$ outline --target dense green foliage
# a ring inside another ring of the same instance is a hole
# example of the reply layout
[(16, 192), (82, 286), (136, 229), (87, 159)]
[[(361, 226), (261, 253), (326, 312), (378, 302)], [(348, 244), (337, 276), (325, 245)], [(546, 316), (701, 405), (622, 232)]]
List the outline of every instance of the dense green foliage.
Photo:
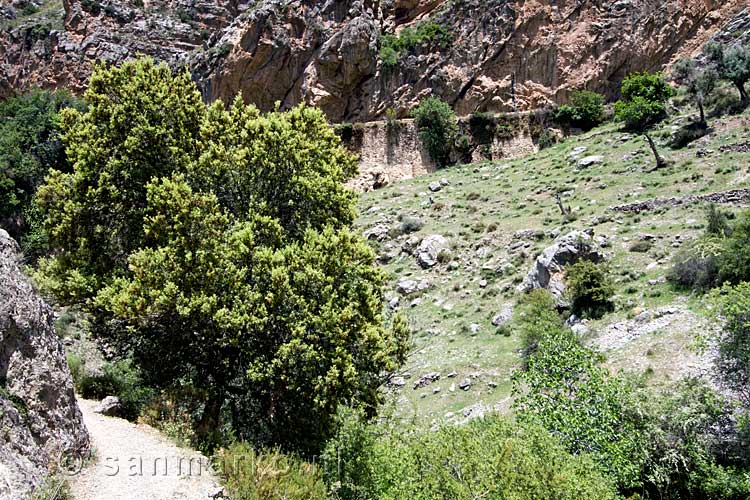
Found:
[(381, 36), (379, 40), (380, 46), (380, 51), (379, 56), (383, 64), (387, 67), (391, 67), (396, 66), (403, 55), (414, 50), (418, 47), (424, 44), (434, 45), (442, 49), (447, 48), (451, 41), (451, 34), (445, 26), (431, 21), (420, 22), (415, 28), (409, 27), (405, 28), (397, 35), (388, 34)]
[(447, 103), (436, 97), (429, 97), (420, 101), (419, 105), (412, 110), (411, 114), (415, 121), (422, 143), (432, 159), (438, 167), (444, 167), (449, 163), (451, 150), (458, 133), (458, 128), (456, 116), (452, 109)]
[(635, 423), (626, 415), (627, 390), (620, 380), (610, 377), (605, 369), (599, 366), (596, 354), (583, 346), (570, 329), (566, 328), (550, 329), (539, 341), (536, 351), (527, 358), (525, 370), (514, 375), (514, 406), (519, 420), (542, 425), (559, 438), (573, 454), (588, 453), (614, 478), (620, 488), (630, 488), (637, 484), (643, 458), (638, 441)]
[(750, 283), (744, 281), (734, 286), (726, 285), (717, 291), (716, 300), (720, 314), (724, 318), (723, 329), (719, 339), (719, 354), (717, 363), (721, 377), (728, 387), (737, 392), (742, 399), (747, 410), (750, 411)]
[(380, 375), (395, 368), (405, 357), (407, 327), (398, 317), (389, 328), (384, 326), (383, 274), (374, 267), (374, 253), (364, 241), (348, 229), (354, 216), (354, 194), (342, 185), (356, 170), (355, 158), (344, 149), (320, 111), (302, 106), (288, 112), (263, 114), (238, 99), (227, 109), (220, 102), (206, 108), (187, 73), (175, 76), (165, 67), (144, 59), (112, 69), (97, 68), (85, 97), (91, 108), (85, 113), (65, 112), (63, 125), (73, 172), (54, 172), (37, 195), (56, 254), (41, 266), (43, 281), (62, 301), (82, 301), (91, 314), (95, 333), (139, 365), (147, 383), (157, 387), (192, 386), (203, 394), (204, 410), (196, 432), (211, 444), (222, 415), (238, 438), (310, 452), (317, 450), (332, 430), (334, 409), (343, 402), (373, 411), (379, 400)]
[(734, 425), (730, 404), (698, 379), (688, 378), (671, 387), (658, 391), (640, 391), (635, 413), (641, 415), (642, 428), (640, 432), (644, 449), (647, 455), (642, 476), (646, 497), (673, 500), (689, 498), (724, 499), (742, 499), (750, 496), (750, 474), (739, 469), (741, 446), (733, 446), (733, 431), (727, 432)]
[(582, 317), (599, 318), (614, 308), (611, 299), (614, 294), (614, 286), (608, 270), (605, 265), (592, 262), (588, 260), (580, 260), (566, 269), (566, 280), (568, 287), (566, 291), (569, 296), (573, 313)]
[(295, 456), (282, 454), (278, 449), (257, 452), (245, 443), (236, 443), (222, 450), (215, 460), (224, 479), (227, 491), (232, 498), (260, 500), (320, 500), (327, 497), (327, 489), (317, 466), (303, 461)]
[(604, 96), (595, 92), (583, 90), (574, 92), (571, 97), (570, 104), (561, 105), (554, 111), (554, 120), (566, 127), (576, 127), (585, 130), (589, 130), (603, 121), (604, 117)]
[(723, 249), (718, 257), (719, 277), (719, 283), (728, 282), (735, 284), (744, 281), (750, 281), (750, 211), (746, 211), (739, 216), (737, 221), (733, 224), (731, 234), (725, 241)]
[(613, 484), (601, 472), (598, 466), (586, 455), (571, 456), (556, 439), (540, 427), (512, 422), (500, 417), (490, 417), (474, 420), (462, 426), (445, 426), (434, 432), (419, 432), (407, 433), (384, 430), (364, 423), (354, 415), (346, 419), (335, 439), (331, 440), (323, 456), (327, 481), (333, 485), (333, 497), (345, 500), (365, 500), (402, 499), (425, 500), (444, 499), (467, 500), (477, 498), (510, 499), (541, 499), (616, 498)]
[(45, 237), (39, 226), (38, 212), (31, 202), (37, 187), (42, 183), (50, 168), (66, 171), (70, 169), (61, 139), (59, 116), (60, 110), (69, 107), (81, 107), (81, 103), (65, 92), (34, 91), (28, 95), (10, 98), (0, 103), (0, 226), (7, 230), (12, 237), (19, 241), (26, 253), (34, 257), (44, 252), (46, 244)]
[(527, 358), (537, 350), (539, 342), (550, 332), (560, 331), (563, 327), (563, 321), (555, 309), (556, 305), (554, 297), (545, 289), (535, 289), (522, 297), (514, 315), (514, 325), (521, 339), (523, 355)]
[(128, 360), (123, 360), (112, 362), (106, 362), (101, 368), (94, 371), (87, 367), (83, 359), (79, 355), (69, 354), (67, 359), (76, 392), (81, 396), (88, 399), (101, 399), (107, 396), (115, 396), (119, 398), (122, 405), (122, 416), (132, 420), (136, 419), (147, 404), (152, 400), (155, 395), (154, 391), (144, 385), (140, 371)]

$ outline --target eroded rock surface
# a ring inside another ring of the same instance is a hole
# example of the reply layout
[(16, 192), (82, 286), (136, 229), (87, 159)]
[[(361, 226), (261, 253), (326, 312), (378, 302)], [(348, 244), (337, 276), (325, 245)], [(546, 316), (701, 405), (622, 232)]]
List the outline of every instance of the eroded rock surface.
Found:
[(61, 456), (72, 456), (73, 460), (88, 453), (89, 438), (74, 396), (73, 386), (61, 343), (54, 330), (52, 310), (34, 291), (30, 282), (19, 267), (19, 247), (6, 231), (0, 230), (0, 426), (4, 429), (0, 447), (0, 498), (26, 498), (32, 489), (42, 481), (49, 469), (54, 469)]
[[(321, 107), (333, 121), (367, 121), (385, 117), (387, 111), (402, 118), (422, 96), (433, 92), (452, 104), (459, 114), (534, 109), (567, 99), (572, 90), (587, 88), (615, 97), (621, 79), (632, 71), (660, 69), (680, 56), (696, 53), (706, 40), (748, 26), (750, 14), (744, 1), (709, 2), (702, 0), (607, 0), (589, 3), (576, 0), (467, 0), (460, 2), (440, 0), (378, 2), (373, 0), (346, 0), (311, 2), (300, 0), (150, 0), (143, 2), (114, 2), (108, 0), (36, 0), (40, 12), (28, 16), (11, 4), (2, 10), (0, 29), (0, 98), (36, 86), (82, 89), (95, 61), (120, 62), (144, 53), (175, 67), (189, 67), (207, 99), (231, 100), (239, 93), (263, 109), (271, 109), (278, 100), (283, 108), (304, 101)], [(383, 35), (393, 35), (427, 20), (445, 27), (449, 43), (428, 40), (399, 55), (395, 65), (384, 65), (379, 56)]]

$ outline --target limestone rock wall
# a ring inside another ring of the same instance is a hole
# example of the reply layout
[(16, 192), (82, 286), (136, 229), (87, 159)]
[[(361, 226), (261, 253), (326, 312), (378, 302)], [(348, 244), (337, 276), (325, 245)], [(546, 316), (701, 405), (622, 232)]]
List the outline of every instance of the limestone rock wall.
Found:
[(54, 330), (52, 310), (34, 291), (30, 282), (19, 267), (20, 255), (18, 245), (4, 230), (0, 229), (0, 426), (3, 430), (0, 446), (0, 498), (24, 499), (56, 466), (64, 454), (75, 459), (86, 455), (89, 449), (89, 438), (74, 396), (72, 381), (61, 343)]
[[(36, 86), (82, 88), (95, 60), (116, 63), (145, 53), (177, 67), (188, 67), (208, 100), (231, 100), (239, 93), (263, 109), (272, 109), (277, 101), (284, 108), (304, 101), (321, 107), (333, 122), (382, 120), (389, 109), (402, 119), (422, 96), (433, 93), (450, 102), (461, 116), (478, 111), (502, 112), (533, 109), (565, 101), (573, 89), (588, 88), (615, 98), (620, 80), (631, 71), (662, 69), (678, 56), (696, 53), (705, 41), (722, 30), (737, 40), (737, 30), (748, 32), (746, 0), (415, 0), (134, 0), (126, 3), (107, 0), (13, 0), (0, 11), (0, 98)], [(443, 46), (427, 41), (404, 53), (396, 66), (384, 66), (378, 55), (383, 34), (399, 34), (403, 29), (429, 20), (446, 28), (451, 42)], [(20, 4), (30, 1), (41, 6), (39, 14), (23, 15)]]

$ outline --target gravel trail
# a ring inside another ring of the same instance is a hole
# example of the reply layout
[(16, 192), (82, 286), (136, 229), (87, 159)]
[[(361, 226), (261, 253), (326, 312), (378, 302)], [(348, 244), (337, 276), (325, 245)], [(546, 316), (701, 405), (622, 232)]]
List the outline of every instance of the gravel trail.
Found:
[(98, 402), (78, 399), (78, 401), (96, 453), (95, 460), (78, 474), (72, 477), (70, 483), (74, 498), (84, 500), (207, 500), (220, 490), (217, 479), (208, 469), (208, 460), (196, 451), (178, 447), (154, 429), (146, 425), (137, 425), (122, 419), (100, 415), (93, 412)]

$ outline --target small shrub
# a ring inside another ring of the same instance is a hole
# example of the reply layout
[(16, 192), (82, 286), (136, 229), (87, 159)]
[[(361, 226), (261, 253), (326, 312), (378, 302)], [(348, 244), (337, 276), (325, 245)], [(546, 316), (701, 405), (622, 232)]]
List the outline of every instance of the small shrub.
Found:
[(611, 299), (614, 294), (614, 288), (608, 271), (604, 265), (600, 265), (587, 260), (580, 260), (566, 269), (566, 278), (568, 286), (568, 292), (571, 302), (571, 310), (576, 314), (582, 317), (598, 318), (613, 310)]
[[(123, 360), (104, 364), (100, 373), (92, 373), (86, 370), (83, 362), (79, 368), (78, 383), (76, 389), (82, 397), (89, 399), (100, 399), (111, 395), (119, 397), (123, 407), (123, 416), (131, 420), (137, 418), (141, 412), (154, 396), (154, 391), (143, 384), (140, 372), (130, 361)], [(77, 361), (74, 357), (73, 361), (74, 367)]]
[(707, 226), (705, 231), (708, 236), (725, 237), (731, 236), (732, 228), (728, 221), (729, 217), (728, 213), (722, 210), (717, 208), (715, 204), (712, 203), (707, 206), (706, 215)]
[(588, 130), (601, 123), (604, 117), (604, 97), (598, 93), (584, 90), (572, 93), (571, 104), (558, 107), (554, 114), (554, 120), (562, 125), (566, 127), (576, 127), (584, 130)]
[(667, 280), (677, 288), (699, 291), (704, 291), (714, 287), (718, 284), (718, 261), (722, 248), (722, 242), (715, 238), (703, 238), (684, 246), (675, 255), (672, 260), (672, 266), (667, 274)]
[(81, 381), (85, 373), (84, 371), (85, 369), (84, 362), (83, 358), (79, 355), (72, 353), (67, 354), (67, 362), (71, 375), (72, 380), (75, 388), (77, 389), (80, 387)]
[(535, 352), (541, 339), (545, 336), (563, 328), (563, 322), (556, 310), (556, 303), (554, 298), (547, 290), (536, 289), (523, 296), (514, 315), (513, 323), (520, 336), (523, 355), (527, 358)]
[(546, 149), (553, 146), (557, 143), (557, 136), (548, 129), (546, 127), (541, 133), (537, 139), (537, 144), (540, 150)]
[(685, 147), (696, 140), (708, 134), (710, 130), (703, 124), (698, 122), (694, 123), (691, 123), (685, 126), (681, 127), (673, 133), (669, 143), (670, 147), (674, 149), (680, 149)]
[(423, 221), (416, 217), (411, 216), (407, 216), (403, 218), (400, 227), (402, 234), (409, 234), (420, 230), (424, 225)]
[(719, 277), (719, 283), (727, 281), (731, 283), (736, 284), (742, 281), (750, 281), (750, 211), (745, 211), (739, 218), (732, 228), (731, 236), (726, 239), (723, 249), (718, 257)]
[(487, 144), (491, 144), (494, 138), (497, 125), (495, 118), (492, 114), (479, 112), (470, 114), (469, 121), (468, 120), (470, 132), (475, 143), (484, 145)]
[(228, 491), (232, 498), (262, 500), (275, 500), (279, 499), (296, 500), (315, 500), (327, 498), (327, 491), (318, 467), (292, 455), (287, 455), (276, 449), (256, 452), (248, 443), (236, 443), (220, 451), (218, 458), (219, 467)]
[(414, 28), (408, 27), (404, 29), (397, 35), (386, 34), (381, 36), (379, 40), (380, 46), (379, 57), (383, 65), (390, 68), (395, 67), (398, 63), (403, 54), (413, 51), (421, 45), (426, 44), (434, 45), (441, 49), (446, 49), (449, 45), (452, 37), (446, 27), (438, 23), (427, 21), (419, 24)]
[(642, 253), (648, 252), (652, 248), (653, 244), (650, 240), (640, 240), (631, 244), (628, 250), (631, 252)]

